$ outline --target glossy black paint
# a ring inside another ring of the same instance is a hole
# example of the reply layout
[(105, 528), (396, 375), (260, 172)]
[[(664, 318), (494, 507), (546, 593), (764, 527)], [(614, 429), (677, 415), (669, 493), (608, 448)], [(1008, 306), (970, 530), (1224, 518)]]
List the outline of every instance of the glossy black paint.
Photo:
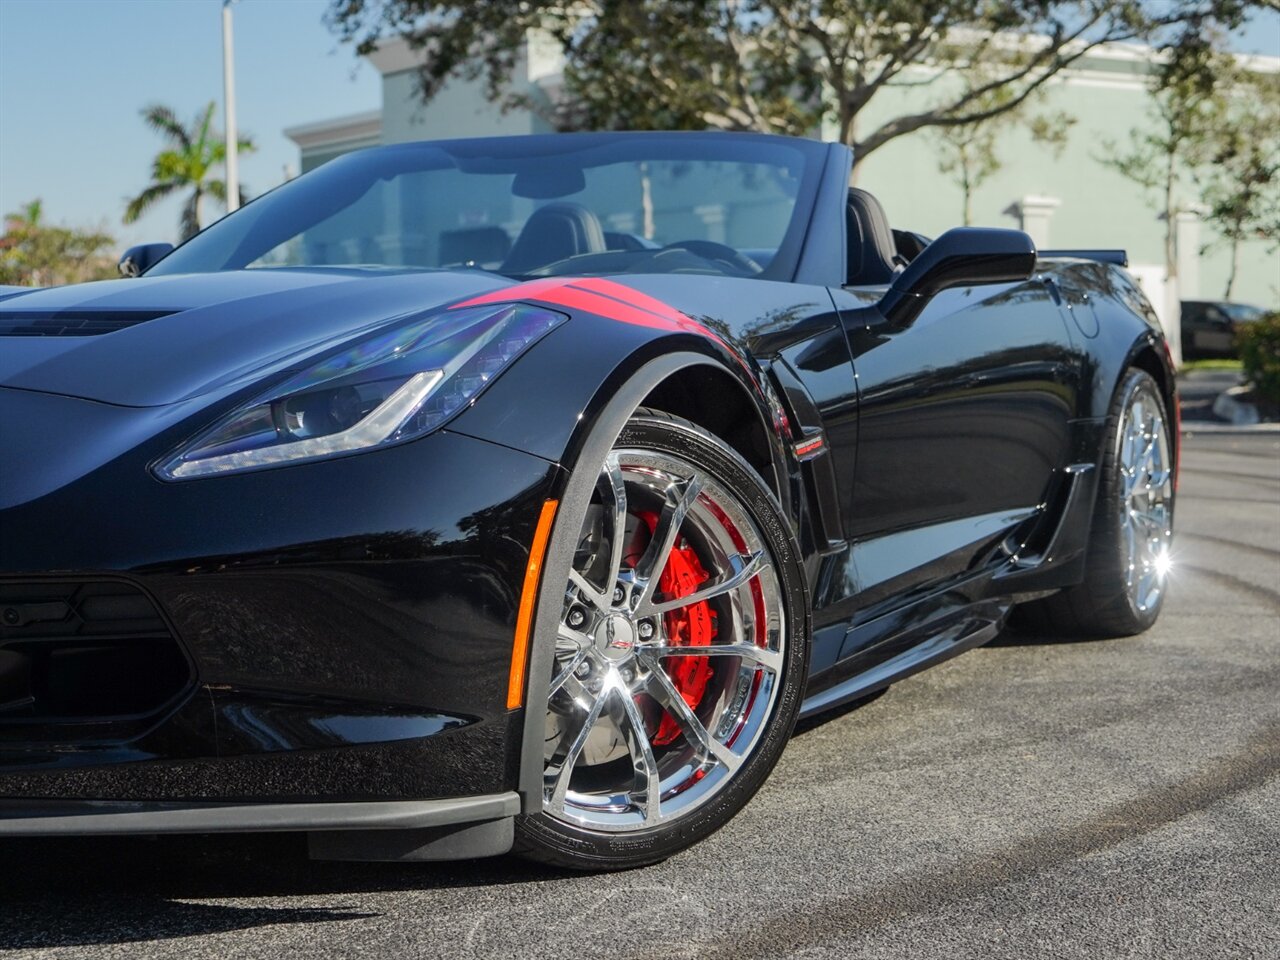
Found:
[[(538, 801), (529, 779), (544, 718), (507, 708), (505, 701), (516, 610), (540, 505), (565, 495), (571, 475), (598, 469), (589, 452), (612, 440), (623, 394), (697, 421), (735, 446), (774, 488), (804, 552), (814, 627), (808, 713), (824, 709), (981, 641), (996, 630), (1016, 597), (1078, 581), (1109, 402), (1123, 370), (1136, 363), (1152, 371), (1173, 401), (1173, 376), (1153, 312), (1129, 277), (1113, 264), (1080, 259), (1034, 260), (1024, 234), (954, 232), (927, 247), (890, 288), (842, 289), (849, 151), (830, 146), (793, 282), (692, 275), (621, 275), (610, 281), (681, 311), (694, 325), (643, 324), (582, 309), (540, 341), (439, 432), (410, 443), (328, 461), (169, 484), (149, 472), (158, 458), (305, 360), (382, 324), (501, 289), (522, 300), (529, 289), (484, 272), (422, 274), (300, 269), (157, 277), (18, 294), (0, 308), (58, 316), (150, 311), (158, 317), (96, 336), (0, 338), (0, 583), (13, 584), (66, 575), (122, 577), (153, 596), (194, 668), (190, 691), (140, 728), (85, 739), (69, 726), (18, 736), (0, 713), (0, 796), (148, 800), (430, 799), (524, 788), (527, 810)], [(538, 703), (536, 668), (528, 700)], [(1012, 564), (1015, 551), (1038, 562)], [(818, 437), (816, 452), (795, 452)]]
[(1021, 281), (1027, 280), (1035, 266), (1036, 256), (1034, 245), (1028, 236), (1020, 231), (986, 228), (960, 227), (948, 231), (924, 248), (895, 279), (879, 304), (879, 310), (888, 322), (898, 328), (911, 324), (939, 293), (952, 288)]

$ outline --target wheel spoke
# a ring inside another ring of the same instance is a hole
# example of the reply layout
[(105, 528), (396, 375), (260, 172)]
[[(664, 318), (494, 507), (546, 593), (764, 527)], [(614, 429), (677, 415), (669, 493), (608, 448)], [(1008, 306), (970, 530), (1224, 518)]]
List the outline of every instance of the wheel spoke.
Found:
[(573, 586), (586, 597), (589, 602), (601, 612), (607, 614), (611, 609), (610, 598), (603, 594), (584, 577), (580, 572), (570, 568), (570, 580)]
[[(577, 649), (588, 648), (593, 645), (592, 637), (561, 622), (558, 626), (558, 640), (567, 642), (563, 647), (560, 642), (557, 643), (558, 649)], [(571, 648), (568, 644), (572, 644)]]
[(553, 695), (561, 689), (576, 672), (581, 665), (588, 660), (589, 654), (588, 649), (579, 649), (570, 659), (553, 679), (548, 694)]
[(742, 759), (725, 745), (716, 740), (690, 707), (668, 676), (657, 658), (647, 656), (643, 659), (650, 672), (646, 680), (646, 690), (666, 711), (675, 721), (692, 747), (699, 750), (707, 760), (721, 763), (732, 772), (740, 766)]
[(1145, 528), (1148, 533), (1158, 539), (1163, 537), (1166, 533), (1168, 528), (1168, 522), (1166, 512), (1157, 508), (1134, 512), (1135, 519)]
[(667, 558), (674, 546), (689, 509), (697, 499), (702, 487), (702, 479), (697, 473), (682, 485), (673, 484), (667, 489), (666, 501), (650, 542), (636, 567), (635, 574), (640, 587), (640, 602), (643, 603), (650, 599), (666, 563)]
[(685, 656), (726, 656), (739, 657), (753, 662), (762, 668), (774, 673), (779, 673), (782, 666), (782, 654), (776, 651), (746, 643), (715, 644), (705, 645), (672, 645), (663, 643), (659, 644), (636, 645), (639, 652), (656, 657)]
[(730, 571), (724, 576), (683, 597), (668, 601), (656, 602), (649, 598), (643, 602), (637, 615), (661, 614), (711, 599), (739, 588), (768, 568), (768, 564), (764, 561), (763, 552), (758, 551), (747, 558), (736, 556), (730, 559)]
[[(646, 825), (656, 823), (661, 815), (661, 792), (659, 767), (646, 731), (644, 721), (629, 689), (619, 680), (610, 685), (610, 715), (624, 739), (632, 761), (634, 776), (634, 792), (631, 797), (633, 804), (643, 811)], [(643, 796), (642, 802), (636, 798), (637, 793)]]
[(1138, 552), (1137, 533), (1135, 529), (1135, 523), (1132, 513), (1128, 513), (1122, 525), (1127, 551), (1127, 566), (1126, 583), (1131, 589), (1134, 583)]
[(628, 502), (622, 470), (616, 453), (611, 453), (606, 460), (599, 485), (609, 523), (610, 556), (605, 591), (611, 591), (621, 572), (622, 559), (626, 536)]
[[(604, 695), (594, 698), (586, 712), (574, 711), (561, 739), (561, 745), (567, 741), (569, 745), (561, 757), (558, 743), (556, 752), (548, 762), (544, 772), (544, 783), (549, 781), (554, 785), (547, 805), (562, 811), (574, 768), (592, 730), (599, 720), (605, 700)], [(584, 687), (571, 678), (563, 686), (576, 703), (580, 703), (576, 691), (586, 692)]]

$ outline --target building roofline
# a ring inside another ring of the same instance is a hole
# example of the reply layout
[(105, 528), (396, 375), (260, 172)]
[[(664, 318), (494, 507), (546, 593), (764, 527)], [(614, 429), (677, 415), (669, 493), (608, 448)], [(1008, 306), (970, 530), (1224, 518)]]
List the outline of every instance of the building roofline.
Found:
[(382, 128), (382, 110), (378, 109), (294, 126), (284, 129), (284, 134), (302, 149), (311, 147), (358, 140), (379, 140)]

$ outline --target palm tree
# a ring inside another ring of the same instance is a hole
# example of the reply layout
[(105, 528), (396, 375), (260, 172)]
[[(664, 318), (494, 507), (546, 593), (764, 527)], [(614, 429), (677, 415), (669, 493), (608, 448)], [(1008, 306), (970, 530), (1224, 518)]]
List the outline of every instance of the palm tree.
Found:
[(38, 198), (23, 205), (19, 210), (5, 215), (5, 228), (6, 236), (32, 233), (44, 227), (42, 199)]
[[(154, 157), (152, 171), (152, 182), (127, 204), (123, 222), (131, 225), (158, 201), (177, 191), (191, 190), (190, 195), (182, 211), (180, 225), (182, 240), (191, 237), (204, 226), (203, 202), (206, 195), (226, 203), (226, 185), (224, 180), (211, 177), (212, 169), (225, 162), (225, 140), (211, 125), (215, 104), (212, 100), (190, 128), (183, 125), (171, 108), (161, 105), (152, 105), (141, 111), (146, 123), (168, 140), (168, 147)], [(257, 148), (248, 137), (239, 140), (239, 153), (248, 153)], [(241, 203), (246, 198), (241, 188)]]

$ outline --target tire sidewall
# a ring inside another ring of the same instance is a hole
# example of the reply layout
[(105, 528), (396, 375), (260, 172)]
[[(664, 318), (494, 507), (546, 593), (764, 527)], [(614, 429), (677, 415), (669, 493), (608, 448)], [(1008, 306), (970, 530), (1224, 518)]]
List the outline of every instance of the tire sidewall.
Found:
[[(1123, 499), (1123, 482), (1121, 474), (1121, 446), (1124, 434), (1124, 422), (1133, 396), (1145, 386), (1158, 403), (1165, 432), (1171, 426), (1166, 402), (1157, 382), (1142, 369), (1130, 368), (1117, 391), (1104, 463), (1104, 488), (1101, 504), (1104, 524), (1107, 570), (1114, 573), (1132, 621), (1132, 633), (1142, 632), (1152, 627), (1160, 615), (1168, 590), (1162, 590), (1156, 602), (1147, 610), (1139, 610), (1126, 585), (1127, 551), (1123, 534), (1123, 512), (1128, 508)], [(1176, 504), (1176, 494), (1169, 500), (1170, 522), (1172, 526)], [(1171, 441), (1169, 446), (1171, 459), (1175, 445)]]

